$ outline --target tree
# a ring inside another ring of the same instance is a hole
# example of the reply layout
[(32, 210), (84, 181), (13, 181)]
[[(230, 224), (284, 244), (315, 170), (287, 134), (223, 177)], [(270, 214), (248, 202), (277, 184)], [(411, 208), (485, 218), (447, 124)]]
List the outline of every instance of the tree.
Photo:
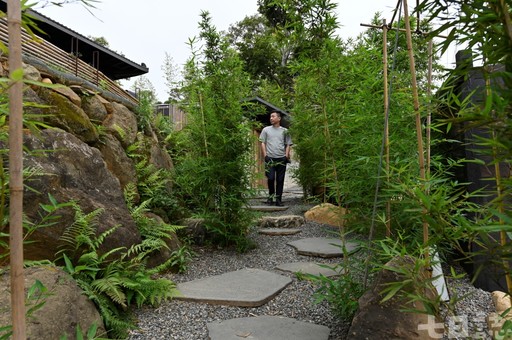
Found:
[(179, 102), (182, 98), (182, 93), (181, 89), (182, 83), (180, 75), (180, 70), (178, 66), (174, 61), (171, 55), (165, 52), (164, 62), (161, 69), (164, 73), (165, 83), (167, 87), (168, 95), (169, 96), (165, 103), (175, 103)]
[(229, 41), (239, 53), (244, 65), (245, 70), (249, 73), (255, 82), (256, 86), (263, 80), (268, 80), (281, 85), (286, 82), (281, 78), (286, 72), (286, 62), (281, 55), (280, 51), (277, 46), (273, 33), (273, 29), (267, 24), (267, 20), (262, 15), (253, 15), (245, 18), (229, 28), (227, 36)]
[(156, 92), (154, 87), (150, 80), (145, 76), (143, 75), (137, 78), (134, 82), (131, 87), (133, 91), (137, 94), (144, 93), (148, 101), (149, 100), (154, 105), (157, 101)]

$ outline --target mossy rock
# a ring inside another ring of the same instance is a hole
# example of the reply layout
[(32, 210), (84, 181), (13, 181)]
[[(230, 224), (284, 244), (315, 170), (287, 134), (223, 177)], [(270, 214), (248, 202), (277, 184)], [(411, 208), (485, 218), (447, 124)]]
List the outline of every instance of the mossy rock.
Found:
[(44, 102), (50, 106), (46, 111), (45, 122), (51, 126), (60, 128), (75, 135), (83, 141), (87, 143), (97, 142), (99, 137), (97, 130), (90, 120), (86, 113), (79, 107), (74, 104), (66, 97), (54, 91), (43, 88), (37, 89), (38, 94)]

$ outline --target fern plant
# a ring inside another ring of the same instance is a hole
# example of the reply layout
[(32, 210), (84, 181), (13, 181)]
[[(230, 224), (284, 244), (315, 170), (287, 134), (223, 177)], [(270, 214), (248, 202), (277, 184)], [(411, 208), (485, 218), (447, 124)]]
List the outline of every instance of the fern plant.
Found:
[(175, 284), (168, 279), (152, 279), (153, 272), (147, 270), (144, 264), (143, 257), (130, 255), (137, 252), (136, 245), (127, 251), (124, 247), (115, 248), (105, 253), (100, 253), (99, 248), (108, 237), (121, 226), (116, 226), (96, 235), (98, 218), (103, 210), (98, 209), (86, 214), (76, 203), (73, 207), (75, 211), (75, 221), (64, 233), (61, 238), (61, 249), (58, 253), (65, 264), (64, 268), (77, 282), (84, 291), (87, 297), (96, 304), (108, 330), (110, 336), (126, 338), (128, 330), (136, 327), (130, 315), (128, 307), (134, 303), (138, 306), (148, 303), (155, 305), (176, 295)]
[[(146, 200), (138, 206), (134, 203), (137, 191), (134, 183), (129, 183), (125, 188), (124, 193), (128, 208), (137, 226), (142, 238), (142, 242), (131, 247), (127, 252), (128, 256), (135, 256), (140, 262), (147, 256), (163, 249), (169, 249), (166, 240), (170, 240), (183, 226), (173, 225), (158, 221), (148, 216), (151, 204), (151, 199)], [(173, 252), (170, 258), (166, 262), (151, 270), (158, 272), (174, 267), (179, 271), (183, 271), (186, 267), (186, 263), (191, 259), (192, 254), (185, 245), (178, 250)]]
[(137, 178), (137, 184), (136, 191), (140, 197), (140, 201), (150, 200), (148, 208), (157, 213), (168, 221), (174, 219), (181, 214), (180, 208), (177, 199), (172, 190), (173, 176), (172, 171), (162, 168), (158, 168), (149, 162), (149, 156), (145, 154), (149, 146), (144, 144), (145, 142), (144, 138), (138, 138), (137, 142), (128, 147), (127, 153), (135, 162), (135, 167)]

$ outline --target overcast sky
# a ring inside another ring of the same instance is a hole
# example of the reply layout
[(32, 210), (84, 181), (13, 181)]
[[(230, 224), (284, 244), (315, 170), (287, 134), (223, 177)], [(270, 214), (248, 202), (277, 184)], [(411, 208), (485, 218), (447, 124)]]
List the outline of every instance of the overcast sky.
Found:
[[(156, 89), (158, 99), (164, 101), (167, 97), (165, 82), (161, 68), (167, 51), (177, 65), (183, 65), (191, 54), (187, 42), (199, 33), (198, 24), (202, 10), (208, 11), (218, 31), (227, 30), (230, 25), (242, 20), (245, 16), (257, 14), (257, 0), (183, 0), (179, 1), (165, 0), (101, 0), (90, 13), (81, 4), (72, 4), (61, 7), (52, 6), (45, 8), (34, 8), (39, 12), (77, 32), (85, 36), (103, 37), (108, 41), (110, 49), (122, 54), (127, 58), (138, 64), (145, 63), (150, 72), (146, 75)], [(390, 21), (396, 0), (334, 0), (338, 4), (337, 15), (340, 25), (339, 36), (344, 39), (355, 37), (365, 29), (359, 23), (369, 23), (375, 12), (381, 12), (384, 18)], [(135, 77), (123, 82), (124, 87), (129, 88)]]

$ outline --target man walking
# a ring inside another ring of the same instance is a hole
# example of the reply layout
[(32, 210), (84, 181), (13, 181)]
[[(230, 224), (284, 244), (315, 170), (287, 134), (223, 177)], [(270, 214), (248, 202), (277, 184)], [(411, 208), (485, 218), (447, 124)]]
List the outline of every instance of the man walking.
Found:
[(267, 205), (273, 205), (275, 197), (275, 206), (283, 206), (282, 201), (282, 197), (286, 168), (286, 164), (290, 162), (290, 152), (292, 141), (287, 129), (281, 126), (281, 112), (272, 112), (270, 116), (270, 121), (271, 125), (264, 128), (261, 133), (259, 139), (261, 143), (261, 147), (265, 161), (265, 174), (267, 178), (269, 195), (267, 201)]

